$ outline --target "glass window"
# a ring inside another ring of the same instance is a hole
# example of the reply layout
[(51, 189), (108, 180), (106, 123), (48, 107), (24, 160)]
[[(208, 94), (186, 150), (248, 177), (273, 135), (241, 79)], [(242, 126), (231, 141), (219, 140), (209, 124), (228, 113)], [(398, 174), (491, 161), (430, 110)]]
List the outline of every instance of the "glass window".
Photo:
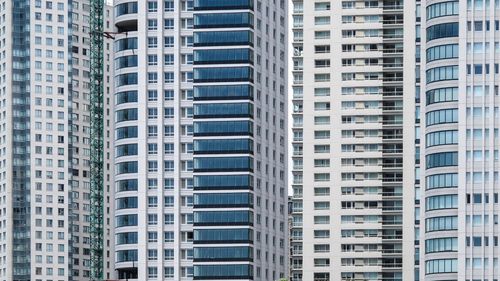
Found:
[(454, 252), (458, 251), (458, 238), (454, 237), (445, 237), (447, 238), (443, 238), (427, 239), (425, 242), (425, 249), (426, 253), (443, 252)]
[(242, 82), (246, 81), (253, 82), (253, 69), (250, 67), (213, 67), (211, 68), (198, 68), (194, 69), (194, 78), (195, 82)]
[(453, 123), (457, 123), (458, 121), (458, 109), (454, 108), (456, 109), (446, 109), (431, 111), (427, 113), (426, 114), (426, 126), (430, 126), (438, 124)]
[(427, 37), (427, 41), (430, 41), (435, 39), (451, 37), (457, 37), (458, 35), (459, 26), (458, 23), (441, 23), (443, 24), (439, 24), (433, 25), (427, 28), (426, 33)]
[(426, 10), (427, 20), (434, 18), (443, 16), (458, 15), (459, 12), (458, 1), (451, 1), (447, 2), (439, 2), (441, 3), (434, 4), (427, 6)]
[(219, 0), (195, 0), (194, 3), (194, 9), (197, 10), (208, 10), (231, 9), (253, 9), (253, 1), (251, 0), (237, 0), (233, 1)]
[(138, 147), (137, 144), (127, 144), (123, 145), (117, 145), (115, 148), (115, 157), (128, 156), (133, 155), (137, 155), (138, 151)]
[(197, 50), (194, 51), (194, 59), (195, 63), (199, 64), (226, 63), (253, 63), (253, 51), (247, 48), (241, 49), (219, 49)]
[(452, 66), (444, 66), (440, 67), (432, 68), (426, 71), (426, 82), (427, 84), (439, 81), (448, 80), (457, 80), (458, 78), (458, 67), (459, 66), (456, 65)]
[(458, 206), (458, 198), (456, 194), (455, 195), (451, 194), (453, 195), (447, 195), (431, 196), (426, 198), (426, 211), (442, 209), (456, 209)]
[(426, 94), (426, 103), (427, 105), (435, 103), (444, 102), (454, 101), (458, 101), (458, 88), (456, 87), (452, 87), (448, 88), (441, 88), (427, 91)]
[(455, 58), (458, 58), (458, 44), (449, 44), (447, 45), (441, 45), (433, 47), (427, 49), (426, 54), (426, 61), (428, 62), (436, 60)]
[(450, 130), (448, 131), (439, 131), (426, 134), (426, 147), (429, 147), (438, 145), (442, 145), (457, 144), (458, 142), (458, 131), (456, 130)]
[(454, 230), (458, 229), (458, 220), (457, 216), (446, 216), (442, 217), (435, 217), (427, 219), (426, 220), (426, 232), (439, 231)]
[(241, 247), (200, 247), (194, 248), (194, 259), (202, 261), (204, 260), (209, 261), (215, 260), (228, 261), (235, 260), (239, 261), (244, 260), (251, 260), (253, 257), (253, 252), (251, 247), (239, 246)]
[(203, 211), (205, 212), (195, 211), (194, 214), (194, 224), (197, 225), (253, 225), (253, 212), (249, 211)]
[(116, 182), (116, 188), (117, 192), (126, 191), (133, 191), (137, 190), (138, 184), (137, 179), (128, 179), (124, 180), (120, 180)]
[(194, 170), (197, 171), (253, 171), (253, 159), (250, 157), (199, 157), (194, 159)]
[(116, 245), (131, 244), (137, 244), (138, 240), (138, 233), (136, 232), (126, 232), (124, 233), (118, 233), (115, 235), (116, 239), (115, 238)]
[(208, 154), (229, 153), (253, 153), (253, 141), (249, 139), (212, 139), (210, 140), (194, 140), (194, 151), (197, 153), (203, 154), (210, 153)]
[(209, 242), (224, 241), (229, 241), (232, 243), (245, 242), (249, 241), (253, 241), (253, 231), (249, 229), (200, 229), (198, 230), (194, 230), (194, 240), (199, 241)]
[(124, 198), (119, 198), (114, 201), (116, 201), (115, 204), (116, 209), (122, 209), (137, 208), (138, 204), (137, 197), (122, 197)]
[(235, 45), (253, 45), (253, 32), (249, 31), (215, 31), (211, 32), (198, 32), (194, 33), (194, 46), (212, 46)]
[(197, 279), (243, 279), (253, 279), (253, 265), (237, 264), (221, 264), (219, 265), (198, 265), (194, 266), (194, 278)]
[(118, 227), (133, 226), (137, 226), (138, 220), (137, 214), (131, 214), (127, 215), (123, 215), (117, 216), (115, 218), (115, 226)]
[(133, 173), (137, 173), (138, 169), (137, 162), (135, 161), (131, 161), (129, 162), (122, 162), (115, 165), (115, 171), (117, 175), (122, 174)]
[(194, 122), (194, 136), (210, 136), (235, 135), (253, 135), (253, 123), (250, 121), (217, 121), (213, 122)]
[(123, 262), (138, 261), (138, 251), (136, 250), (118, 250), (120, 251), (116, 251), (116, 262)]
[(127, 74), (122, 74), (115, 76), (115, 86), (117, 87), (129, 85), (137, 85), (138, 81), (138, 77), (137, 73), (125, 73)]
[(458, 164), (458, 152), (441, 152), (443, 153), (438, 153), (430, 154), (426, 155), (426, 169), (428, 169), (440, 167), (453, 166), (457, 166)]
[(242, 13), (218, 13), (196, 14), (194, 16), (194, 28), (206, 28), (239, 27), (253, 27), (253, 14), (244, 12)]
[(127, 14), (132, 14), (137, 13), (138, 9), (138, 5), (137, 2), (126, 2), (128, 3), (119, 4), (115, 6), (115, 12), (114, 16), (116, 17)]
[(427, 260), (425, 263), (425, 272), (426, 274), (447, 273), (456, 273), (457, 271), (457, 259), (437, 259), (435, 260)]
[(116, 140), (127, 138), (135, 138), (139, 135), (138, 134), (137, 126), (130, 126), (128, 127), (121, 127), (116, 129), (115, 132), (115, 136)]
[(117, 110), (115, 114), (115, 122), (130, 121), (137, 120), (138, 117), (137, 108), (128, 108), (130, 109)]
[(125, 56), (119, 57), (115, 59), (115, 70), (117, 70), (123, 68), (132, 67), (136, 67), (138, 64), (137, 55), (132, 55), (130, 56)]
[(201, 104), (194, 104), (194, 114), (196, 118), (222, 117), (253, 117), (253, 107), (251, 103), (205, 103)]
[(221, 86), (217, 85), (209, 86), (194, 86), (194, 98), (197, 100), (225, 99), (240, 99), (244, 98), (253, 99), (253, 86), (245, 84), (243, 85), (225, 85)]
[(125, 103), (128, 103), (137, 102), (137, 91), (122, 91), (124, 92), (119, 92), (115, 94), (115, 104), (117, 105)]

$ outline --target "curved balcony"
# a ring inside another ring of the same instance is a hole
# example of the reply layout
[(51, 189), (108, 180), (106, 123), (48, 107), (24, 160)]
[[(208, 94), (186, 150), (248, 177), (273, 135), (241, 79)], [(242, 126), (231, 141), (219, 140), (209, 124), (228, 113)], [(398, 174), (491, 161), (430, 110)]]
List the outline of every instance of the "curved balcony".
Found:
[(122, 32), (137, 31), (137, 20), (138, 6), (137, 2), (127, 2), (125, 3), (119, 4), (115, 6), (115, 25), (118, 29), (118, 32)]

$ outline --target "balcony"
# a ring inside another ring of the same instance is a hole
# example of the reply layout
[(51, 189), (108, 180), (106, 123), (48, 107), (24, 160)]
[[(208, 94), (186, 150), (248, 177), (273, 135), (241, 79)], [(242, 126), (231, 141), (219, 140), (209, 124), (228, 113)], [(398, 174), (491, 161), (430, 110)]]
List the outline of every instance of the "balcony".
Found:
[(402, 11), (403, 9), (403, 5), (401, 4), (385, 4), (387, 5), (383, 5), (382, 7), (384, 11), (391, 11), (400, 10)]
[(294, 270), (302, 270), (303, 266), (302, 264), (292, 264), (291, 269)]

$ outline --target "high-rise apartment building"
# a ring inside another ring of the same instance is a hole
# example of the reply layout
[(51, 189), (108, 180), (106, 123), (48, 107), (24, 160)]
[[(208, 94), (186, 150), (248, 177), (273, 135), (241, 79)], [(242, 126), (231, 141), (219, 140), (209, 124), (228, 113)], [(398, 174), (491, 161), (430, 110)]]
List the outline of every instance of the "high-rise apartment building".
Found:
[(287, 93), (287, 4), (285, 0), (262, 1), (246, 0), (230, 1), (196, 0), (194, 7), (194, 228), (194, 279), (205, 280), (238, 279), (243, 280), (276, 280), (287, 276), (288, 261), (287, 180), (287, 117), (286, 113)]
[(229, 279), (252, 280), (273, 280), (287, 275), (286, 140), (286, 3), (282, 1), (130, 1), (115, 1), (115, 24), (117, 31), (115, 42), (115, 193), (116, 270), (120, 279), (157, 280), (212, 280)]
[(320, 281), (333, 280), (414, 280), (414, 227), (415, 182), (415, 111), (415, 89), (417, 81), (415, 74), (416, 26), (415, 4), (398, 1), (292, 1), (291, 85), (291, 130), (293, 203), (292, 208), (292, 261), (291, 279)]
[(498, 266), (498, 196), (499, 174), (498, 162), (499, 126), (499, 63), (500, 45), (498, 38), (500, 27), (498, 14), (500, 7), (500, 1), (476, 1), (429, 1), (422, 4), (422, 44), (422, 98), (422, 144), (422, 200), (422, 229), (420, 234), (422, 251), (421, 278), (427, 280), (495, 280), (499, 279)]
[(291, 202), (291, 208), (289, 214), (291, 218), (290, 227), (290, 279), (293, 281), (302, 281), (303, 229), (302, 203), (303, 189), (303, 100), (304, 96), (303, 81), (303, 49), (304, 5), (303, 1), (293, 1), (289, 10), (290, 15), (289, 20), (290, 31), (289, 54), (288, 60), (290, 65), (289, 72), (289, 101), (288, 108), (290, 113), (289, 124), (291, 128), (291, 133), (289, 130), (289, 140), (291, 144), (289, 146), (291, 161), (289, 161), (291, 173), (290, 181), (292, 195), (289, 199)]
[[(89, 12), (88, 1), (71, 1), (28, 0), (22, 1), (0, 1), (1, 42), (0, 47), (1, 76), (0, 87), (0, 214), (1, 218), (0, 233), (0, 280), (87, 280), (89, 273), (89, 247), (90, 239), (88, 230), (89, 214), (89, 138), (88, 134), (89, 118), (88, 108), (89, 98), (89, 32), (88, 28)], [(104, 266), (107, 273), (112, 274), (113, 262)], [(112, 235), (107, 232), (107, 246), (112, 245)], [(111, 119), (112, 115), (108, 115), (107, 130), (112, 124)], [(105, 172), (111, 180), (111, 167)], [(111, 60), (108, 56), (108, 69)], [(107, 257), (112, 258), (111, 252)]]

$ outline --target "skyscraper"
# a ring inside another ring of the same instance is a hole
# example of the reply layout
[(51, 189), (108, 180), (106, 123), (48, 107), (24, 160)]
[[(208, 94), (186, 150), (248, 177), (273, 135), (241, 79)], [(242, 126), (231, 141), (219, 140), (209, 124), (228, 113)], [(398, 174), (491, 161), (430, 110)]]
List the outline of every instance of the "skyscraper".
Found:
[(207, 280), (237, 279), (242, 280), (276, 280), (287, 276), (288, 261), (287, 180), (287, 124), (286, 120), (287, 86), (287, 4), (285, 0), (261, 1), (248, 0), (228, 1), (196, 0), (194, 7), (194, 210), (194, 280)]
[(415, 3), (398, 1), (292, 1), (292, 55), (291, 83), (292, 156), (293, 199), (292, 212), (292, 280), (412, 280), (414, 275), (414, 253), (415, 151), (415, 76), (416, 22)]
[(289, 216), (291, 217), (290, 246), (290, 279), (293, 281), (302, 281), (303, 230), (302, 202), (303, 190), (303, 102), (304, 94), (303, 79), (304, 75), (303, 70), (304, 33), (303, 29), (304, 25), (304, 5), (303, 1), (291, 1), (290, 16), (289, 21), (291, 32), (289, 51), (289, 83), (289, 103), (288, 107), (290, 111), (289, 125), (292, 133), (289, 137), (289, 144), (291, 163), (291, 181), (290, 183), (292, 194), (289, 200), (292, 200)]
[[(89, 10), (88, 1), (59, 1), (38, 0), (34, 1), (0, 1), (1, 25), (1, 95), (0, 178), (1, 209), (0, 242), (0, 280), (88, 280), (89, 241), (88, 224), (89, 217), (88, 198), (89, 165), (88, 112), (89, 85), (88, 28)], [(108, 263), (105, 267), (108, 274), (112, 272), (113, 263)], [(112, 235), (107, 232), (107, 246), (112, 245)], [(106, 172), (111, 179), (110, 168)]]
[(115, 42), (116, 67), (115, 72), (115, 164), (116, 202), (115, 206), (116, 268), (120, 279), (133, 278), (141, 280), (160, 278), (167, 280), (235, 278), (239, 279), (270, 280), (286, 275), (286, 108), (286, 6), (284, 2), (263, 3), (259, 1), (140, 1), (136, 2), (116, 1), (115, 6), (115, 24), (118, 32)]
[(422, 86), (422, 116), (425, 116), (422, 137), (423, 142), (422, 157), (426, 161), (422, 179), (425, 183), (422, 198), (426, 202), (421, 215), (426, 224), (420, 235), (425, 252), (422, 256), (421, 277), (430, 280), (454, 279), (459, 280), (498, 280), (498, 192), (499, 176), (498, 165), (499, 115), (498, 98), (499, 48), (498, 35), (500, 26), (498, 18), (499, 1), (437, 1), (426, 3), (422, 19), (422, 76), (426, 78)]

